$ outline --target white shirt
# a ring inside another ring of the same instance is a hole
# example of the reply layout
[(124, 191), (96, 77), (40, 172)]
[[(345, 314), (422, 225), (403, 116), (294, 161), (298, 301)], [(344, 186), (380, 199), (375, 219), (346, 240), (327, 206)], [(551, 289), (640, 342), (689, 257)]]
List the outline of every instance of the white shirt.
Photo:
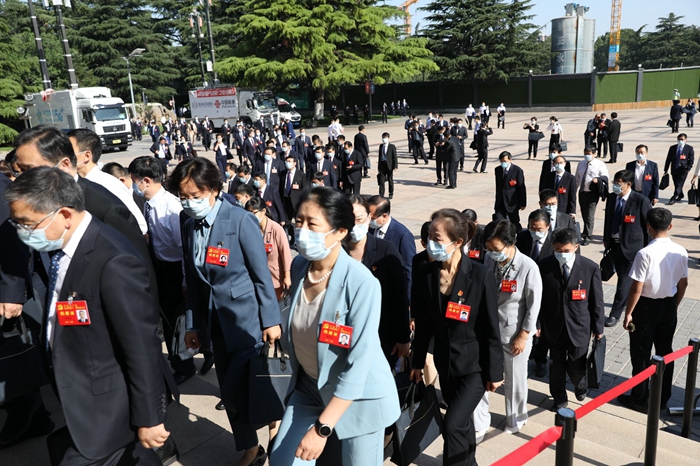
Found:
[(576, 176), (577, 185), (585, 192), (589, 192), (591, 183), (594, 178), (598, 178), (602, 176), (609, 178), (608, 170), (605, 164), (601, 161), (595, 158), (588, 162), (584, 159), (577, 165)]
[(466, 108), (465, 113), (465, 117), (475, 116), (474, 115), (475, 113), (475, 109), (472, 107), (474, 106), (470, 106)]
[[(624, 200), (623, 208), (623, 212), (626, 206), (632, 191), (630, 188), (626, 194), (622, 196), (618, 196), (618, 199), (616, 199), (614, 209), (617, 209), (621, 198), (623, 202)], [(612, 233), (611, 236), (612, 238), (619, 239), (620, 235), (619, 236), (619, 230), (618, 233)]]
[(497, 111), (500, 112), (505, 112), (506, 110), (505, 106), (501, 105), (500, 104), (497, 108)]
[(387, 232), (392, 219), (393, 218), (389, 217), (386, 223), (380, 227), (376, 233), (376, 236), (380, 239), (384, 239), (385, 236)]
[(559, 123), (555, 122), (554, 124), (550, 123), (546, 129), (546, 131), (551, 131), (552, 134), (558, 134), (563, 133), (563, 129)]
[(644, 174), (646, 167), (646, 158), (642, 163), (636, 162), (635, 169), (635, 176), (634, 187), (635, 191), (641, 192), (642, 190), (644, 178)]
[(58, 274), (54, 290), (50, 297), (50, 304), (46, 330), (48, 337), (49, 344), (53, 347), (54, 332), (54, 328), (56, 324), (56, 305), (61, 292), (64, 279), (76, 250), (80, 242), (92, 219), (92, 215), (85, 210), (85, 216), (72, 235), (69, 241), (62, 249), (65, 255), (59, 261), (59, 265)]
[[(178, 262), (183, 260), (181, 232), (180, 225), (180, 213), (182, 210), (181, 202), (172, 194), (161, 187), (159, 191), (146, 203), (151, 207), (150, 216), (150, 234), (149, 238), (157, 259), (167, 262)], [(144, 204), (144, 214), (148, 208)]]
[(688, 255), (687, 250), (666, 237), (654, 239), (644, 248), (637, 252), (629, 274), (630, 279), (643, 283), (641, 295), (647, 298), (656, 299), (661, 299), (673, 296), (677, 293), (677, 283), (683, 278), (688, 278)]
[(107, 173), (103, 172), (96, 166), (86, 174), (85, 178), (104, 187), (118, 198), (129, 210), (135, 218), (143, 235), (146, 234), (148, 229), (144, 216), (134, 200), (132, 190), (129, 189), (115, 177)]

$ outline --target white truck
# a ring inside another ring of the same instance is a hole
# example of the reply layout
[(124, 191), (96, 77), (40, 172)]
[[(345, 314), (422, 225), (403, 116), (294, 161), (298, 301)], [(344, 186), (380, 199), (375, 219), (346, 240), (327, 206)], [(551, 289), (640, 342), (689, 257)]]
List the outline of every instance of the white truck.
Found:
[(104, 87), (88, 87), (71, 90), (49, 90), (25, 95), (25, 107), (22, 112), (22, 118), (28, 121), (29, 126), (33, 126), (45, 124), (57, 127), (67, 132), (73, 129), (82, 128), (90, 129), (100, 136), (103, 149), (113, 149), (126, 150), (133, 141), (131, 126), (124, 101), (120, 98), (112, 97), (110, 89)]
[(240, 119), (245, 124), (250, 125), (262, 116), (268, 126), (279, 123), (280, 114), (276, 99), (270, 91), (260, 91), (248, 89), (238, 89), (232, 86), (224, 86), (212, 88), (200, 88), (189, 91), (189, 98), (191, 115), (193, 119), (197, 116), (201, 121), (207, 116), (217, 130), (223, 125), (224, 119), (229, 119), (229, 124), (233, 124)]
[(280, 119), (289, 119), (292, 123), (294, 127), (299, 127), (301, 124), (301, 115), (295, 110), (296, 108), (295, 104), (289, 102), (285, 99), (277, 96), (277, 102), (280, 114)]

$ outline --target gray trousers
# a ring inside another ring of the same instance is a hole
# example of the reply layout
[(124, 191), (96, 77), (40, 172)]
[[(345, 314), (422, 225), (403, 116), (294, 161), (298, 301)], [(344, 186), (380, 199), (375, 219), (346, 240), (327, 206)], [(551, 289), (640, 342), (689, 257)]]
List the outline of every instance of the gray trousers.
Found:
[[(594, 230), (595, 214), (599, 198), (597, 191), (592, 191), (586, 192), (580, 189), (579, 194), (579, 203), (581, 210), (583, 226), (582, 239), (591, 239), (593, 235)], [(595, 188), (597, 186), (591, 186)]]

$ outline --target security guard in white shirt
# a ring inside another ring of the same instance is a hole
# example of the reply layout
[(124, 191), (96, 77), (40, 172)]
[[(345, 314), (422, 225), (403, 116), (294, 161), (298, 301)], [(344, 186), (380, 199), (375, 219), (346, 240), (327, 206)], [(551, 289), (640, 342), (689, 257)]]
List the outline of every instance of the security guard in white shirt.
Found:
[(608, 183), (609, 173), (605, 164), (596, 158), (596, 149), (592, 147), (587, 147), (584, 152), (584, 159), (578, 165), (576, 171), (576, 183), (579, 188), (579, 201), (584, 229), (581, 236), (581, 245), (585, 246), (589, 244), (593, 234), (596, 208), (601, 196), (599, 189), (599, 184), (602, 180)]

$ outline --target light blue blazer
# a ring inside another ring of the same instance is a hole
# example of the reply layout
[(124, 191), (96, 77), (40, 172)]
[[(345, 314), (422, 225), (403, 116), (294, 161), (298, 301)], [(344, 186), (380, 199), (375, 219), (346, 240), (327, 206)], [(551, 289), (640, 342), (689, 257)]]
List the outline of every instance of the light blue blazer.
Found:
[[(393, 424), (401, 414), (396, 386), (389, 366), (383, 354), (378, 333), (381, 310), (381, 290), (379, 282), (362, 263), (353, 259), (341, 248), (339, 256), (329, 280), (321, 311), (320, 324), (324, 321), (334, 322), (337, 311), (340, 317), (339, 323), (353, 328), (350, 348), (342, 348), (317, 341), (319, 377), (317, 387), (326, 406), (333, 396), (353, 402), (337, 424), (335, 430), (340, 440), (379, 431)], [(293, 366), (293, 375), (288, 398), (296, 385), (299, 363), (295, 356), (291, 323), (299, 295), (302, 291), (303, 280), (309, 268), (309, 262), (299, 255), (292, 262), (292, 305), (287, 316), (283, 316), (283, 344)]]

